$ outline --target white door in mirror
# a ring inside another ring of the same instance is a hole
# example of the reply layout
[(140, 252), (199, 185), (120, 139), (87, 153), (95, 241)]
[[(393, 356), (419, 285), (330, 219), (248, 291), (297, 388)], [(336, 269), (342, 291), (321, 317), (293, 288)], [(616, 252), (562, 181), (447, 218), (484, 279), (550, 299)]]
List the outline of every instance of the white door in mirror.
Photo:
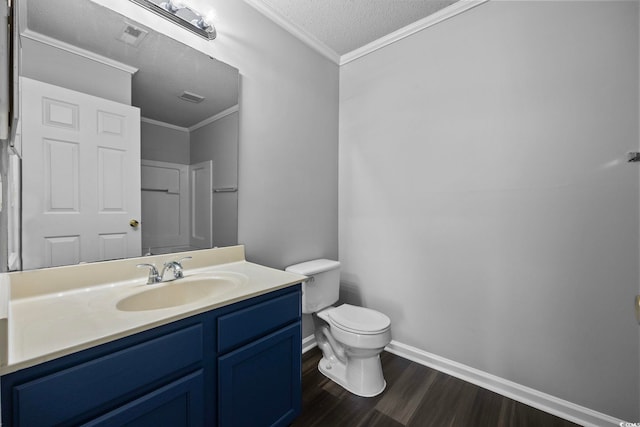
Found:
[(213, 183), (212, 167), (214, 163), (210, 160), (189, 166), (190, 176), (190, 180), (189, 185), (191, 194), (190, 201), (191, 226), (190, 241), (190, 245), (194, 248), (200, 248), (204, 249), (213, 247), (212, 201)]
[(141, 254), (140, 228), (134, 228), (129, 225), (130, 218), (140, 218), (140, 113), (138, 108), (89, 95), (27, 78), (20, 77), (21, 88), (23, 160), (23, 194), (22, 233), (23, 269), (29, 269), (137, 256)]

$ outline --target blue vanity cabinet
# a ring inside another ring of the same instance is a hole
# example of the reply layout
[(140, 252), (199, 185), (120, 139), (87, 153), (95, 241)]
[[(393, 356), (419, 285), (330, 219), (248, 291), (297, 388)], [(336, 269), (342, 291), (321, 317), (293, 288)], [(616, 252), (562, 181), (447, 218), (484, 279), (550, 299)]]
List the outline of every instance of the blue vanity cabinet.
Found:
[[(181, 320), (5, 375), (1, 378), (2, 422), (3, 427), (62, 426), (175, 426), (282, 425), (279, 420), (293, 420), (300, 410), (301, 365), (300, 286), (296, 285)], [(236, 410), (252, 411), (259, 416), (249, 424), (230, 424), (225, 420), (246, 420), (235, 415)], [(270, 401), (279, 401), (278, 406), (266, 405)], [(247, 410), (251, 401), (255, 406)]]
[(2, 377), (2, 425), (20, 427), (43, 426), (116, 425), (155, 425), (146, 421), (170, 411), (175, 419), (184, 420), (178, 425), (202, 426), (206, 412), (203, 408), (207, 392), (211, 395), (215, 392), (205, 385), (210, 365), (215, 364), (215, 346), (209, 342), (215, 339), (211, 331), (213, 323), (206, 315), (199, 315), (92, 348), (12, 373)]
[(289, 293), (218, 318), (219, 341), (218, 374), (218, 389), (219, 427), (265, 426), (288, 426), (301, 411), (301, 324), (300, 293)]

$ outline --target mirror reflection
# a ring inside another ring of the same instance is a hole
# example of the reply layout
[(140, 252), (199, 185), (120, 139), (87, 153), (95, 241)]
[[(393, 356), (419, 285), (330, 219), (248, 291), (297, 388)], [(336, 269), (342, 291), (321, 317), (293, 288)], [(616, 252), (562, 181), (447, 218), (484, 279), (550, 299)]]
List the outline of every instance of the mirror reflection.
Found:
[(20, 127), (15, 146), (22, 159), (22, 268), (28, 269), (237, 244), (238, 70), (89, 0), (67, 0), (60, 2), (45, 0), (20, 0)]

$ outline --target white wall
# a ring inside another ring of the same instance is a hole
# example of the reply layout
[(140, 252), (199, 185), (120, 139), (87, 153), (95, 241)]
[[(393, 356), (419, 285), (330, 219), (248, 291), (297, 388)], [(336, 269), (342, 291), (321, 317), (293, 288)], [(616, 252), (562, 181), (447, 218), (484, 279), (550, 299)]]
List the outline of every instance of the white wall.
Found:
[(346, 65), (340, 70), (340, 256), (347, 295), (391, 316), (393, 339), (604, 413), (631, 421), (638, 421), (638, 333), (632, 307), (638, 288), (638, 166), (625, 163), (627, 151), (638, 149), (638, 2), (499, 2), (495, 0)]
[(337, 258), (338, 240), (337, 197), (338, 175), (338, 66), (311, 49), (241, 0), (209, 0), (205, 3), (214, 7), (218, 37), (210, 43), (129, 2), (114, 2), (107, 0), (94, 0), (98, 3), (127, 15), (239, 69), (241, 76), (239, 150), (239, 218), (238, 233), (239, 243), (246, 245), (246, 255), (249, 260), (278, 268), (318, 257)]

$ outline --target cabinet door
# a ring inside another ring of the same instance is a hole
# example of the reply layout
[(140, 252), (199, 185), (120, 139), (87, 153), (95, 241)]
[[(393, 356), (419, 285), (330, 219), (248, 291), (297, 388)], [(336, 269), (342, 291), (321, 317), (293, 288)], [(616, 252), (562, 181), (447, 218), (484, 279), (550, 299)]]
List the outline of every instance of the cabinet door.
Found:
[(282, 426), (289, 425), (300, 412), (301, 402), (301, 325), (299, 321), (291, 325), (244, 346), (220, 358), (218, 362), (219, 374), (218, 395), (220, 427), (243, 427)]
[(204, 394), (204, 384), (203, 371), (199, 370), (169, 384), (83, 425), (85, 427), (127, 426), (144, 427), (170, 426), (175, 427), (196, 427), (203, 426)]
[[(202, 363), (204, 355), (204, 324), (190, 322), (185, 327), (101, 356), (68, 366), (64, 369), (54, 369), (58, 363), (54, 361), (47, 367), (38, 366), (3, 377), (2, 409), (11, 408), (12, 414), (3, 413), (5, 423), (22, 427), (65, 425), (75, 425), (80, 421), (90, 419), (145, 393), (174, 378), (180, 378), (181, 373), (197, 369)], [(44, 376), (34, 374), (43, 369), (50, 372)], [(71, 360), (78, 356), (71, 355)]]

